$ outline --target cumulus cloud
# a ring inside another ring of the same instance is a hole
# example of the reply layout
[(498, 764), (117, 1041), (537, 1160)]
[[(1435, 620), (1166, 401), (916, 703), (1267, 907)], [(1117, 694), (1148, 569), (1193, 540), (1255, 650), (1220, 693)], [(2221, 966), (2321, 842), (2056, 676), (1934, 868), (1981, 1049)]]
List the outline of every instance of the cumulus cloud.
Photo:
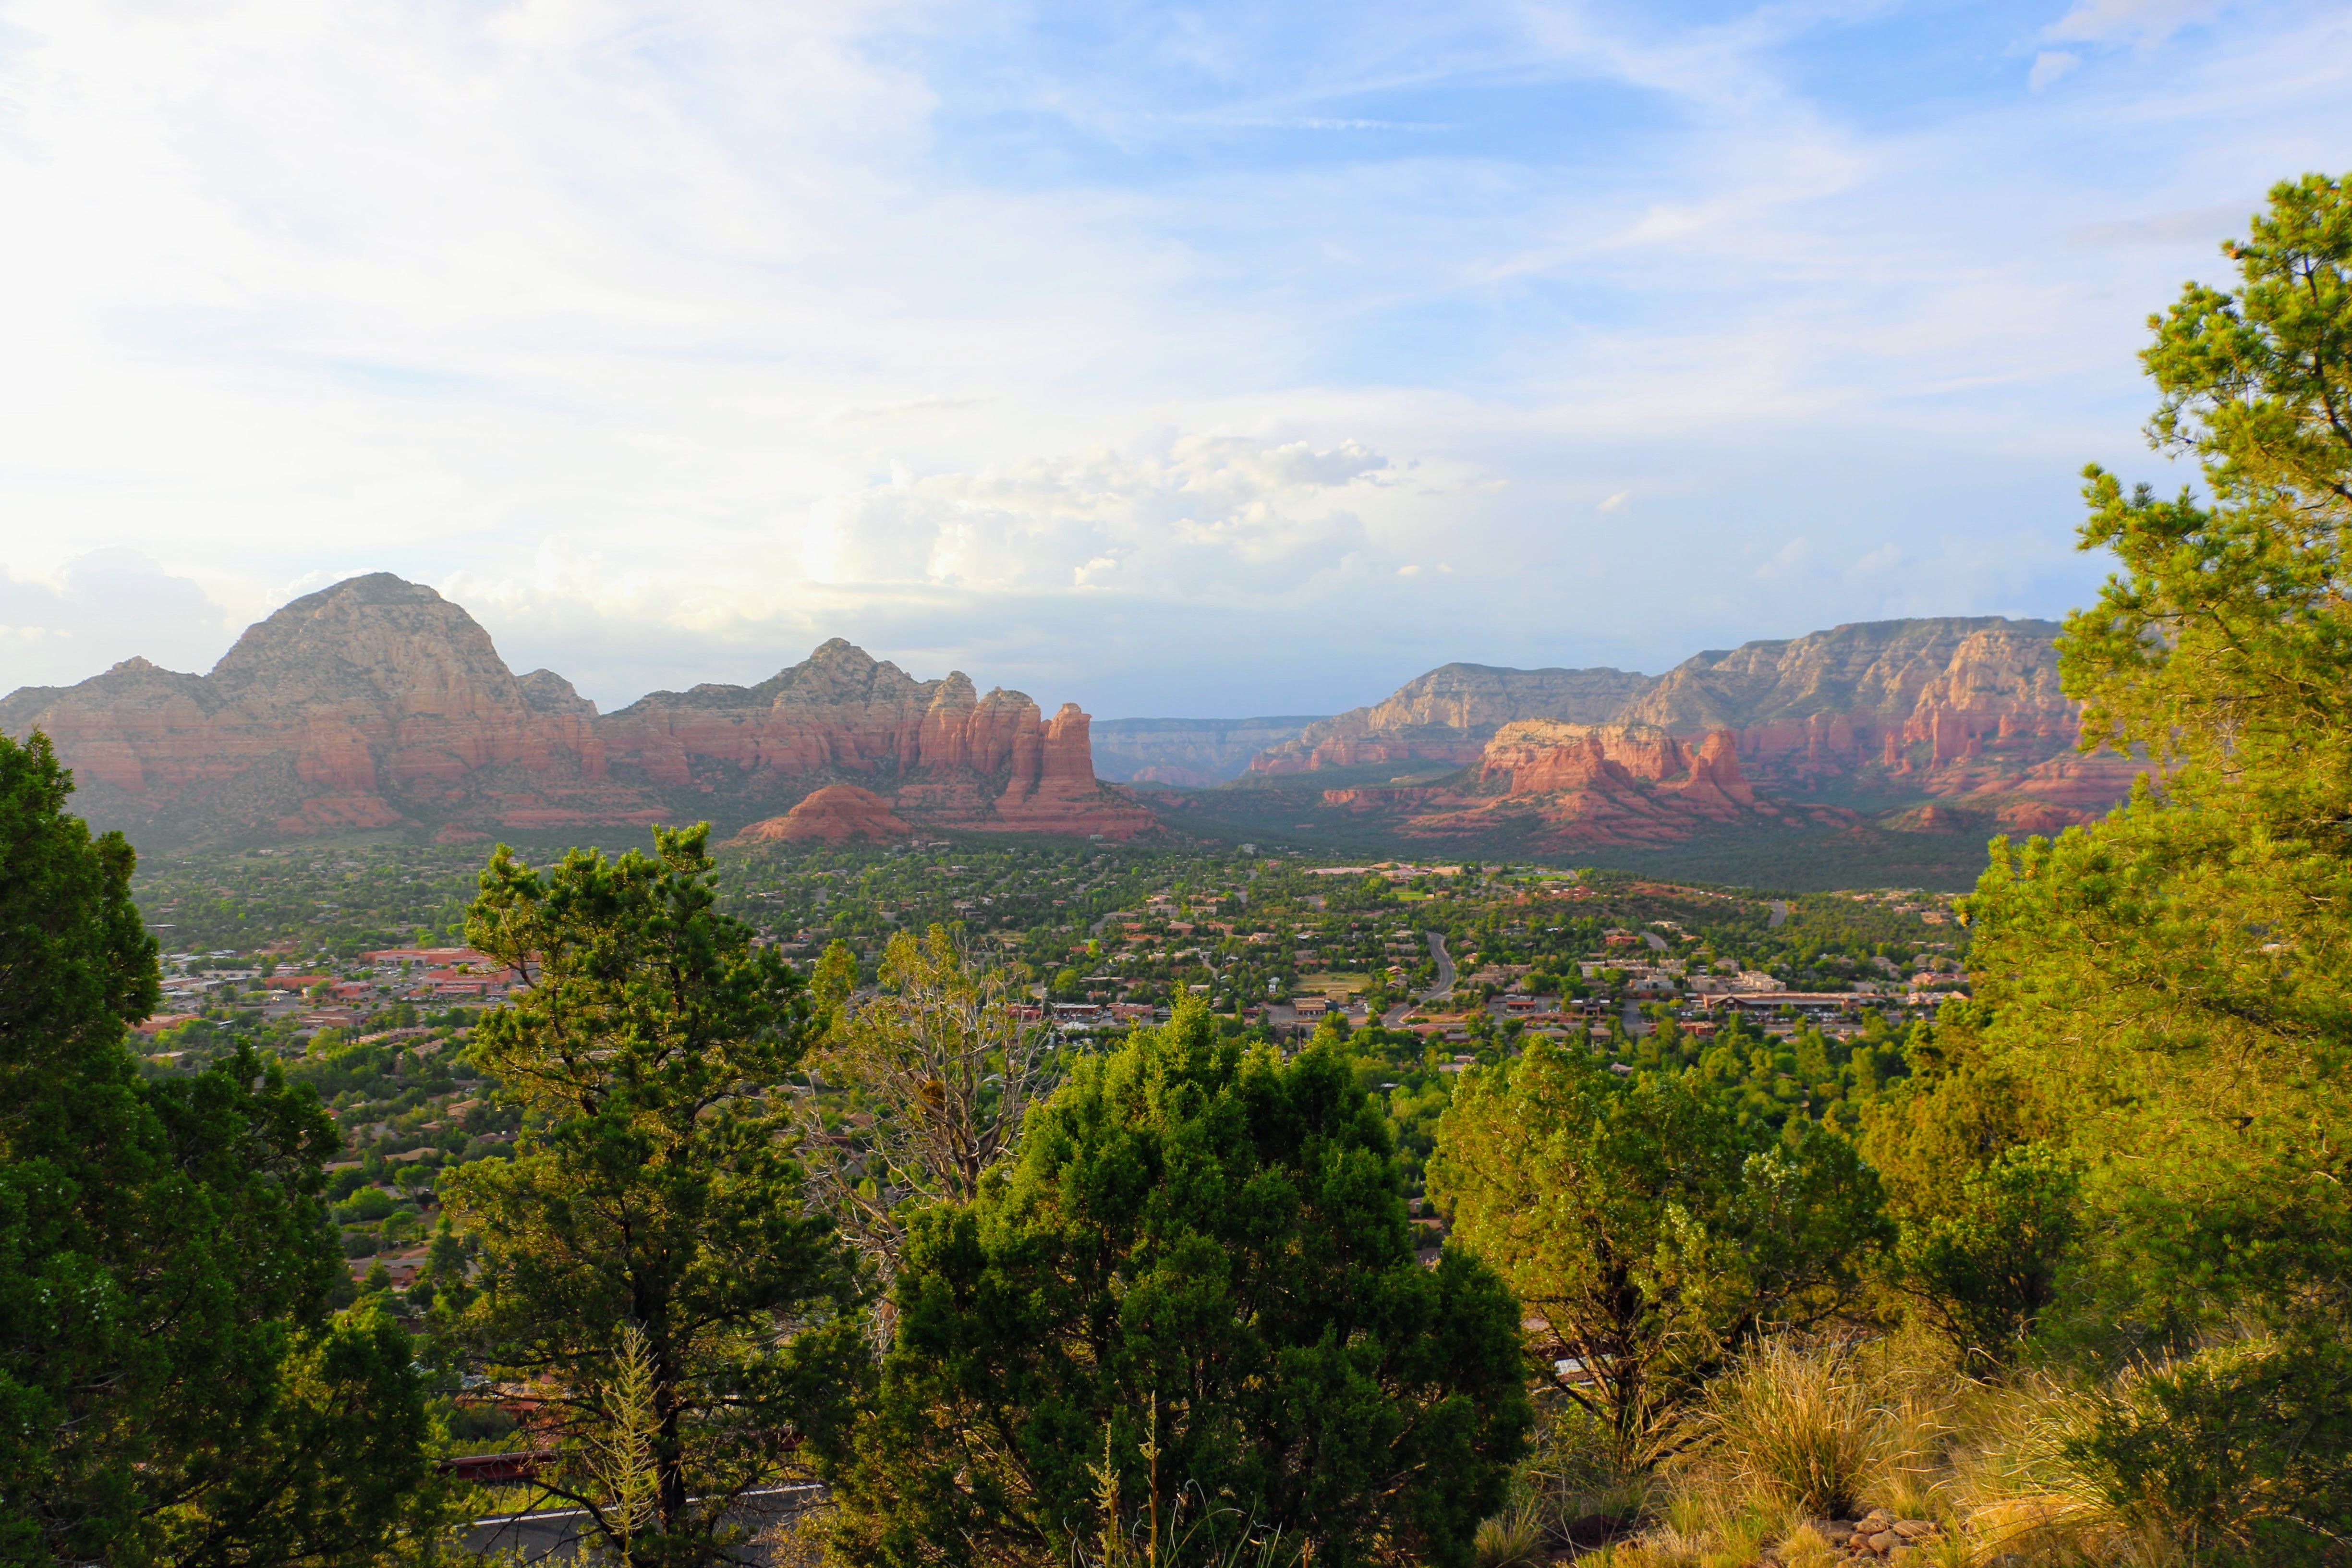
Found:
[(1320, 450), (1303, 440), (1276, 444), (1234, 437), (1185, 437), (1148, 456), (1126, 457), (1106, 448), (1072, 458), (1045, 458), (971, 472), (918, 476), (900, 468), (888, 480), (825, 500), (807, 530), (803, 564), (812, 582), (835, 585), (920, 584), (985, 592), (1040, 591), (1066, 585), (1179, 599), (1222, 592), (1259, 595), (1292, 589), (1344, 565), (1370, 548), (1364, 525), (1340, 500), (1352, 487), (1370, 485), (1389, 468), (1387, 458), (1351, 440)]

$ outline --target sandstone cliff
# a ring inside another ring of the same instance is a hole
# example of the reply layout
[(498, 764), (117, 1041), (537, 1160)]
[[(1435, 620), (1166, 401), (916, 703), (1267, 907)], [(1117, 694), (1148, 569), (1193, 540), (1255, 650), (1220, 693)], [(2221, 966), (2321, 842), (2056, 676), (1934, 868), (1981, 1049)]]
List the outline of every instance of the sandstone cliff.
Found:
[(1067, 705), (1049, 722), (1025, 695), (998, 690), (979, 698), (964, 675), (922, 683), (838, 640), (758, 687), (708, 686), (650, 697), (607, 718), (551, 670), (514, 676), (477, 622), (429, 588), (382, 574), (351, 580), (290, 603), (248, 630), (207, 676), (173, 673), (135, 658), (72, 688), (24, 689), (0, 701), (0, 729), (16, 737), (40, 728), (78, 776), (78, 807), (100, 826), (122, 826), (150, 847), (217, 837), (380, 828), (432, 828), (452, 841), (503, 830), (621, 826), (709, 817), (723, 824), (772, 815), (847, 773), (891, 793), (897, 809), (932, 827), (1131, 837), (1152, 827), (1151, 815), (1093, 777), (1086, 715)]
[(1608, 723), (1654, 683), (1652, 677), (1606, 668), (1521, 670), (1459, 663), (1444, 666), (1409, 682), (1382, 702), (1310, 724), (1295, 739), (1260, 752), (1249, 764), (1252, 772), (1275, 774), (1370, 764), (1398, 764), (1418, 762), (1466, 765), (1477, 762), (1486, 743), (1502, 725), (1525, 719), (1551, 719), (1580, 723)]
[(2123, 796), (2142, 765), (2127, 758), (2076, 754), (2077, 710), (2058, 683), (2053, 623), (1992, 616), (1881, 621), (1698, 654), (1659, 679), (1612, 671), (1505, 671), (1459, 664), (1431, 672), (1381, 704), (1343, 715), (1254, 759), (1257, 774), (1318, 771), (1364, 762), (1432, 761), (1490, 767), (1483, 743), (1514, 720), (1538, 718), (1645, 727), (1685, 741), (1724, 732), (1748, 782), (1772, 791), (1874, 809), (1924, 797), (1964, 798), (2029, 831), (2090, 820)]
[(73, 688), (21, 689), (0, 702), (0, 728), (17, 737), (40, 728), (78, 776), (78, 808), (103, 826), (122, 826), (150, 842), (253, 832), (295, 834), (484, 817), (504, 824), (654, 820), (654, 803), (608, 783), (593, 708), (546, 671), (518, 681), (472, 617), (429, 588), (379, 573), (294, 600), (247, 631), (208, 676), (179, 675), (134, 658)]
[(1150, 813), (1095, 778), (1087, 716), (1066, 703), (1049, 722), (1029, 696), (998, 688), (982, 696), (963, 673), (922, 682), (841, 639), (832, 639), (803, 661), (753, 687), (704, 685), (683, 693), (656, 692), (600, 723), (614, 775), (727, 815), (774, 809), (824, 782), (854, 782), (889, 797), (896, 811), (919, 824), (968, 830), (1044, 832), (1128, 838), (1154, 827)]
[[(1538, 720), (1507, 723), (1483, 749), (1475, 780), (1455, 785), (1325, 791), (1324, 807), (1357, 814), (1391, 814), (1401, 835), (1422, 838), (1478, 838), (1507, 831), (1544, 848), (1678, 843), (1706, 832), (1806, 819), (1804, 812), (1759, 799), (1742, 773), (1733, 736), (1719, 730), (1693, 743), (1650, 726), (1574, 724)], [(1850, 823), (1849, 813), (1814, 814), (1823, 823)]]

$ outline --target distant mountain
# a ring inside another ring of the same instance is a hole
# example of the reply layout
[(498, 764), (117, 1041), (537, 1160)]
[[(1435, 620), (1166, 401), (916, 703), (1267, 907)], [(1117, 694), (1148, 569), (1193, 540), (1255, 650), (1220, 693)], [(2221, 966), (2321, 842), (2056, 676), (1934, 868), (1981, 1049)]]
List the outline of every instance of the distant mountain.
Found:
[(914, 827), (1131, 837), (1154, 827), (1151, 815), (1094, 777), (1086, 715), (1069, 704), (1049, 721), (1025, 694), (998, 689), (981, 695), (962, 673), (920, 682), (837, 638), (757, 687), (710, 685), (656, 694), (607, 717), (550, 670), (515, 677), (473, 617), (430, 588), (378, 573), (292, 601), (247, 632), (208, 676), (169, 672), (136, 658), (71, 688), (25, 688), (0, 700), (0, 731), (45, 731), (78, 777), (78, 808), (101, 826), (122, 826), (144, 846), (365, 829), (425, 829), (449, 842), (525, 829), (564, 830), (709, 818), (729, 828), (783, 812), (824, 784), (851, 782), (882, 794)]
[[(1612, 670), (1514, 670), (1456, 663), (1431, 671), (1381, 702), (1324, 721), (1252, 759), (1250, 782), (1267, 784), (1331, 776), (1326, 806), (1334, 811), (1443, 815), (1438, 798), (1407, 799), (1439, 785), (1426, 764), (1478, 767), (1483, 788), (1493, 794), (1498, 735), (1532, 721), (1645, 731), (1719, 749), (1734, 761), (1745, 786), (1835, 808), (1884, 810), (1935, 799), (1966, 803), (1990, 823), (2036, 832), (2089, 819), (2123, 797), (2142, 764), (2111, 754), (2086, 758), (2074, 750), (2080, 713), (2058, 683), (2054, 623), (1993, 616), (1931, 618), (1853, 624), (1801, 637), (1700, 653), (1660, 678)], [(1568, 844), (1586, 836), (1573, 801), (1546, 807), (1552, 837)], [(1391, 781), (1360, 776), (1391, 765), (1403, 770)], [(1674, 775), (1653, 769), (1643, 776), (1655, 784)], [(1515, 755), (1531, 742), (1518, 734)], [(1382, 784), (1399, 792), (1383, 803)]]
[(1240, 776), (1258, 752), (1283, 745), (1319, 721), (1318, 715), (1230, 720), (1124, 719), (1097, 722), (1092, 730), (1097, 773), (1106, 780), (1206, 787)]
[(1249, 763), (1250, 771), (1265, 773), (1297, 773), (1374, 763), (1442, 763), (1460, 767), (1476, 762), (1486, 743), (1502, 725), (1521, 720), (1549, 719), (1579, 723), (1608, 723), (1655, 683), (1654, 678), (1611, 668), (1526, 670), (1454, 662), (1410, 681), (1382, 702), (1308, 724), (1296, 738), (1265, 750)]

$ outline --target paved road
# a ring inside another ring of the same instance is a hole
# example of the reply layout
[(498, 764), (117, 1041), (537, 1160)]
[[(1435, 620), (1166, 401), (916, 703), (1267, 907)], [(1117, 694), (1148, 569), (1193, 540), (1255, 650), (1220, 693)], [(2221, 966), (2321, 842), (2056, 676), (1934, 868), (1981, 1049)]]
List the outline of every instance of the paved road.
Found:
[(1434, 988), (1420, 994), (1426, 998), (1437, 998), (1450, 994), (1454, 987), (1455, 979), (1455, 964), (1448, 952), (1444, 934), (1428, 931), (1425, 934), (1429, 949), (1437, 969)]
[[(521, 1564), (568, 1561), (586, 1554), (584, 1512), (575, 1509), (563, 1509), (520, 1515), (503, 1515), (475, 1521), (462, 1537), (464, 1548), (474, 1554), (511, 1553)], [(811, 1484), (767, 1489), (745, 1494), (730, 1517), (756, 1533), (813, 1502), (820, 1489)], [(749, 1554), (763, 1562), (767, 1554), (755, 1544)]]
[(1663, 952), (1668, 951), (1669, 945), (1665, 939), (1653, 931), (1643, 931), (1642, 934), (1645, 942), (1653, 951)]
[(1785, 922), (1789, 913), (1789, 904), (1787, 900), (1772, 900), (1768, 906), (1771, 911), (1768, 924), (1772, 928), (1778, 928)]

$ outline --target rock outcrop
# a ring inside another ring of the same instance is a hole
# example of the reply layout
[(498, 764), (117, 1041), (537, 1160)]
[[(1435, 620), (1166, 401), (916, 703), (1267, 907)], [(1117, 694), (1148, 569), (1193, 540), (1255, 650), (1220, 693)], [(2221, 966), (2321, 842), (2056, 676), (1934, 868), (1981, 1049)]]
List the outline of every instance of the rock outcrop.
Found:
[(1093, 774), (1088, 717), (1068, 703), (1048, 722), (1026, 694), (997, 689), (982, 695), (961, 672), (923, 682), (840, 639), (832, 639), (803, 661), (753, 687), (703, 685), (683, 693), (656, 692), (600, 723), (613, 775), (727, 815), (764, 815), (827, 782), (851, 782), (889, 797), (894, 810), (919, 825), (982, 831), (1045, 832), (1125, 839), (1154, 828), (1152, 814)]
[(2054, 623), (1990, 616), (1874, 622), (1698, 654), (1659, 679), (1612, 670), (1501, 670), (1452, 664), (1405, 686), (1386, 701), (1308, 728), (1296, 742), (1261, 752), (1250, 766), (1262, 774), (1413, 761), (1491, 768), (1486, 747), (1512, 722), (1537, 719), (1649, 729), (1687, 742), (1723, 733), (1748, 784), (1780, 795), (1812, 796), (1842, 805), (1874, 806), (1928, 797), (1961, 800), (2032, 831), (2090, 820), (2121, 798), (2144, 764), (2109, 753), (2089, 758), (2075, 752), (2079, 708), (2064, 695), (2057, 677)]
[(1844, 826), (1853, 820), (1850, 813), (1806, 811), (1759, 798), (1743, 775), (1732, 734), (1719, 730), (1693, 743), (1654, 727), (1526, 721), (1505, 725), (1483, 750), (1475, 779), (1457, 785), (1349, 789), (1324, 791), (1323, 806), (1356, 815), (1386, 814), (1405, 837), (1479, 838), (1507, 833), (1544, 848), (1680, 843), (1701, 834), (1742, 826), (1770, 826), (1793, 818)]
[(1260, 752), (1248, 765), (1254, 773), (1276, 774), (1376, 764), (1439, 763), (1463, 767), (1478, 762), (1486, 743), (1503, 725), (1525, 719), (1550, 719), (1580, 723), (1608, 723), (1655, 682), (1651, 677), (1608, 668), (1523, 670), (1456, 663), (1429, 672), (1404, 685), (1384, 701), (1309, 724), (1295, 739)]
[(775, 816), (828, 784), (855, 782), (891, 795), (890, 810), (934, 828), (1131, 837), (1153, 828), (1151, 814), (1093, 776), (1087, 716), (1069, 705), (1048, 722), (1026, 695), (998, 689), (981, 697), (962, 673), (923, 683), (837, 639), (758, 687), (709, 686), (651, 696), (607, 718), (551, 670), (514, 676), (478, 623), (430, 588), (379, 573), (295, 600), (247, 631), (207, 676), (173, 673), (135, 658), (72, 688), (22, 689), (0, 702), (0, 731), (47, 732), (79, 784), (77, 806), (101, 826), (123, 826), (148, 846), (215, 838), (391, 828), (431, 829), (446, 843), (501, 831), (629, 826), (708, 817), (723, 825)]
[(656, 805), (607, 781), (593, 709), (548, 671), (518, 680), (478, 623), (429, 588), (382, 574), (353, 579), (293, 601), (247, 630), (206, 677), (169, 672), (136, 658), (73, 688), (23, 689), (0, 702), (0, 729), (17, 737), (42, 729), (78, 777), (78, 807), (100, 824), (127, 827), (150, 841), (252, 833), (302, 834), (479, 818), (500, 826), (656, 820)]
[(738, 835), (738, 842), (814, 841), (835, 844), (849, 842), (905, 842), (918, 837), (918, 829), (895, 815), (883, 798), (855, 785), (835, 784), (815, 790), (785, 814), (753, 824)]

